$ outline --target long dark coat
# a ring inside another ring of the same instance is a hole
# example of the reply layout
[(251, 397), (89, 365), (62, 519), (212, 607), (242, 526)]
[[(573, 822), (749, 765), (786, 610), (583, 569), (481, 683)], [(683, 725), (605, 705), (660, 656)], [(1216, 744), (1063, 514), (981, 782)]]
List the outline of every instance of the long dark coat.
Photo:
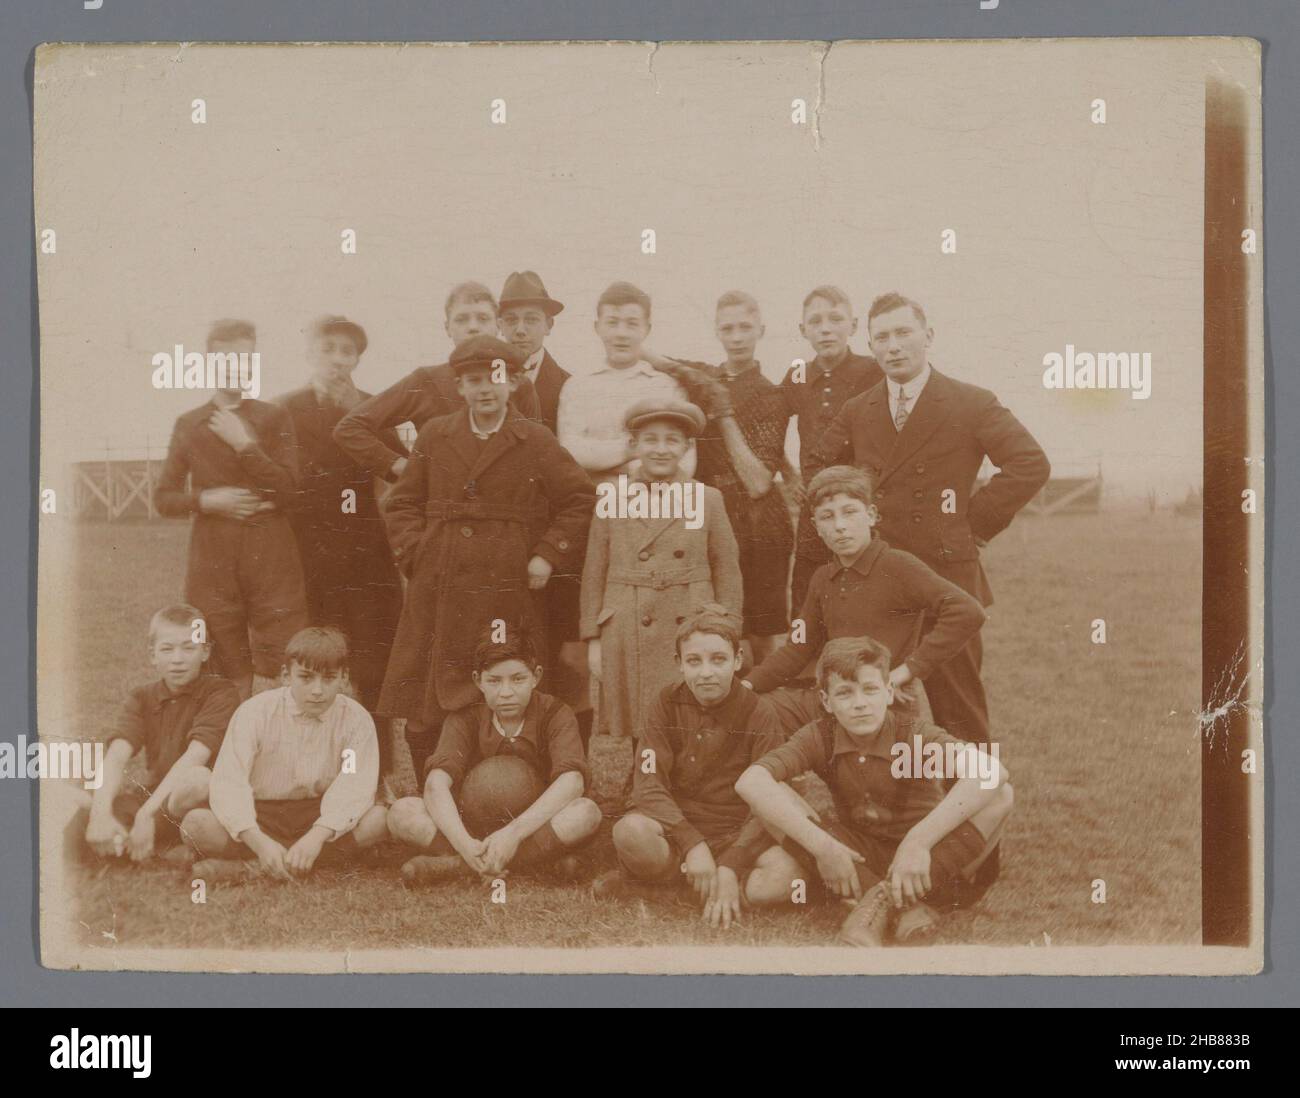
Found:
[(481, 697), (470, 677), (475, 648), (496, 619), (531, 634), (539, 656), (545, 655), (545, 601), (527, 587), (527, 565), (532, 556), (542, 556), (558, 571), (573, 571), (580, 565), (596, 496), (590, 479), (549, 430), (511, 409), (500, 429), (485, 442), (472, 434), (468, 408), (429, 422), (419, 433), (409, 464), (383, 504), (389, 537), (400, 566), (410, 580), (379, 707), (388, 716), (438, 721), (443, 713), (473, 703)]
[[(307, 387), (282, 396), (279, 402), (292, 416), (297, 444), (298, 487), (289, 518), (296, 534), (306, 584), (309, 619), (313, 625), (337, 625), (349, 638), (351, 680), (358, 700), (374, 713), (401, 609), (401, 588), (370, 474), (359, 468), (332, 438), (333, 429), (346, 413), (342, 407), (321, 402), (312, 388)], [(398, 444), (395, 432), (390, 432), (392, 444)]]

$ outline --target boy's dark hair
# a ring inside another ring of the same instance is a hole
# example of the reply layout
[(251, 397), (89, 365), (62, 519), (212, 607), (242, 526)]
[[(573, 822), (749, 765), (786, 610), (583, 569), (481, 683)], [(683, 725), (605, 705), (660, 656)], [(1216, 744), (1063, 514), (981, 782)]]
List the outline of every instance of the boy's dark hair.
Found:
[(498, 312), (498, 305), (495, 297), (490, 289), (482, 283), (475, 281), (465, 281), (454, 286), (447, 296), (444, 307), (444, 317), (449, 317), (455, 304), (462, 302), (472, 304), (485, 301), (491, 305), (494, 314)]
[(732, 290), (721, 295), (716, 304), (715, 313), (727, 307), (740, 306), (753, 314), (761, 316), (761, 311), (757, 301), (752, 295), (744, 291)]
[(210, 326), (206, 340), (206, 349), (211, 350), (213, 343), (226, 343), (242, 340), (256, 341), (256, 330), (253, 324), (245, 320), (230, 318), (225, 318), (214, 321)]
[(530, 670), (534, 670), (541, 664), (525, 629), (518, 627), (508, 627), (507, 632), (507, 640), (499, 642), (493, 641), (489, 630), (474, 652), (473, 671), (480, 675), (493, 666), (511, 660), (517, 660), (524, 663)]
[(837, 286), (828, 284), (824, 284), (816, 287), (806, 295), (802, 304), (801, 313), (806, 311), (810, 302), (817, 298), (825, 299), (833, 305), (842, 305), (852, 314), (853, 309), (851, 301), (846, 292)]
[(203, 613), (197, 608), (189, 604), (183, 603), (176, 603), (158, 610), (150, 619), (149, 630), (149, 642), (151, 647), (155, 643), (158, 627), (163, 624), (169, 624), (187, 627), (192, 631), (196, 622), (205, 621)]
[(308, 627), (294, 634), (286, 646), (284, 661), (286, 668), (295, 663), (309, 671), (325, 673), (347, 670), (348, 659), (348, 643), (345, 634), (337, 628), (331, 627)]
[(854, 466), (839, 465), (825, 468), (816, 474), (809, 483), (807, 494), (809, 509), (814, 509), (826, 499), (838, 494), (844, 494), (859, 500), (868, 506), (873, 506), (875, 485), (871, 474), (865, 470)]
[(648, 323), (651, 316), (651, 300), (648, 294), (630, 282), (618, 281), (608, 286), (598, 299), (596, 308), (597, 316), (603, 306), (618, 307), (635, 303), (641, 307)]
[(831, 675), (836, 675), (848, 681), (854, 681), (859, 668), (866, 666), (876, 667), (887, 682), (890, 672), (891, 654), (888, 648), (869, 637), (843, 637), (827, 642), (817, 662), (816, 673), (818, 686), (823, 692), (828, 689)]
[(872, 302), (868, 312), (867, 323), (869, 329), (872, 319), (884, 313), (907, 307), (912, 309), (922, 327), (928, 326), (925, 312), (921, 305), (914, 300), (896, 292), (889, 292), (878, 296)]
[(716, 603), (701, 604), (677, 629), (675, 641), (676, 655), (680, 657), (683, 643), (693, 634), (715, 635), (729, 642), (734, 653), (739, 652), (743, 628), (742, 620), (726, 607)]

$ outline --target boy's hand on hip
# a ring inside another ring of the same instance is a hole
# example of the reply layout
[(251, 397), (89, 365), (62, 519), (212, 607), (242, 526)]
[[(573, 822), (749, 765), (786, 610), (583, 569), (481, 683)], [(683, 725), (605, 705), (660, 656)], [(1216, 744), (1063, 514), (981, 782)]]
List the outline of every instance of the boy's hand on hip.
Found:
[(237, 451), (251, 447), (255, 441), (246, 424), (236, 413), (228, 409), (218, 409), (209, 417), (208, 426), (222, 441)]
[(408, 459), (399, 457), (392, 464), (390, 471), (395, 478), (399, 478), (405, 470), (408, 463)]
[(823, 849), (817, 853), (817, 865), (820, 876), (827, 887), (833, 894), (843, 897), (861, 899), (861, 886), (856, 868), (856, 864), (865, 862), (864, 857), (828, 834)]
[(730, 867), (719, 867), (717, 871), (717, 885), (715, 897), (704, 906), (703, 920), (714, 928), (728, 929), (733, 922), (740, 922), (741, 916), (739, 878)]
[(528, 585), (531, 590), (539, 590), (545, 587), (551, 576), (553, 569), (551, 563), (541, 556), (534, 556), (529, 560), (527, 568), (528, 576)]
[(931, 890), (930, 865), (931, 861), (930, 851), (922, 844), (905, 838), (898, 847), (887, 875), (893, 905), (899, 908), (921, 901)]
[(127, 847), (130, 859), (134, 862), (146, 861), (154, 852), (156, 832), (156, 817), (151, 813), (142, 810), (137, 813), (129, 835)]
[(718, 871), (710, 849), (706, 842), (699, 842), (688, 851), (683, 869), (690, 880), (693, 888), (699, 897), (707, 904), (716, 897)]

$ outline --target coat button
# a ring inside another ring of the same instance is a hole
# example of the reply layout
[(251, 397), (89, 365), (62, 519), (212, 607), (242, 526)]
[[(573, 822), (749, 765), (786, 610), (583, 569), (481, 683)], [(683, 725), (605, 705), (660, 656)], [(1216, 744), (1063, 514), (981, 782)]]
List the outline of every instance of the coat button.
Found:
[(875, 493), (875, 499), (879, 500), (883, 499), (885, 495), (885, 489), (877, 489)]
[(460, 531), (463, 537), (468, 538), (473, 537), (473, 529), (467, 526), (463, 526)]
[(926, 467), (923, 463), (918, 463), (915, 467), (915, 471), (917, 475), (924, 475)]
[(645, 615), (642, 619), (642, 625), (647, 627), (651, 625), (653, 618), (649, 615)]
[(673, 554), (675, 558), (680, 558), (684, 557), (684, 550), (680, 549), (676, 549)]
[(651, 554), (648, 550), (643, 550), (638, 553), (638, 558), (642, 561), (646, 561), (650, 559)]
[(558, 542), (558, 548), (562, 551), (566, 551), (569, 547), (568, 541), (562, 540)]
[(918, 524), (922, 522), (922, 515), (919, 513), (914, 513), (912, 517), (912, 522)]
[(918, 501), (922, 500), (924, 495), (923, 491), (918, 489), (913, 492), (914, 499)]

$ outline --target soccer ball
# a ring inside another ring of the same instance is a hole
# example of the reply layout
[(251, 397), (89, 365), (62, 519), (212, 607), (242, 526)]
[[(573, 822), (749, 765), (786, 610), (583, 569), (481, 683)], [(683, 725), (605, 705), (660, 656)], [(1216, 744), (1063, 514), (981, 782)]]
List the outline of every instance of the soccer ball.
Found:
[(492, 756), (478, 763), (466, 776), (462, 785), (460, 801), (461, 816), (468, 831), (477, 838), (483, 838), (508, 823), (527, 809), (544, 791), (545, 785), (537, 771), (525, 760), (516, 756)]

